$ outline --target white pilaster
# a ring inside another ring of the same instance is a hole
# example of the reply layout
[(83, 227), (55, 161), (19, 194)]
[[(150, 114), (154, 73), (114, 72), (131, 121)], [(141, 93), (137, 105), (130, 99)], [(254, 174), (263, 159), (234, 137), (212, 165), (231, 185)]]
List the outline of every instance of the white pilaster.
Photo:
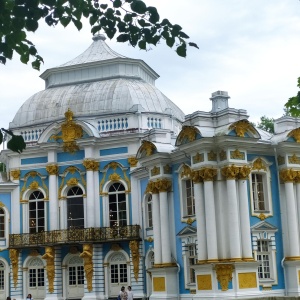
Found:
[(152, 196), (152, 208), (153, 228), (154, 248), (154, 256), (155, 264), (157, 265), (162, 263), (161, 234), (160, 213), (159, 200), (159, 196), (157, 193), (153, 193)]
[(95, 173), (93, 174), (94, 178), (94, 226), (97, 228), (101, 227), (100, 212), (100, 204), (99, 187), (99, 174), (98, 170), (93, 172)]
[(67, 229), (67, 217), (68, 219), (67, 212), (67, 200), (65, 199), (61, 199), (59, 200), (60, 208), (60, 216), (59, 214), (60, 222), (60, 229)]
[(88, 170), (86, 171), (87, 185), (87, 190), (86, 205), (85, 209), (87, 213), (87, 228), (94, 227), (95, 227), (95, 223), (94, 216), (95, 216), (94, 211), (95, 210), (94, 203), (94, 171), (92, 170)]
[(57, 176), (55, 175), (49, 175), (49, 206), (50, 226), (50, 230), (55, 230), (59, 229), (59, 223), (58, 204), (58, 197), (57, 182)]

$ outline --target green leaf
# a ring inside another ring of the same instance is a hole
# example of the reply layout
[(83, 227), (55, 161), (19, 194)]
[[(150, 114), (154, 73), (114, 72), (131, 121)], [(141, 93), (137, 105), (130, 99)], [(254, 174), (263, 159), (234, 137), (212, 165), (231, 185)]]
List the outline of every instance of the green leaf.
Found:
[(22, 53), (20, 57), (21, 62), (25, 64), (27, 64), (27, 63), (29, 60), (29, 53), (27, 52), (23, 53)]
[(3, 134), (1, 130), (0, 131), (0, 144), (2, 144), (3, 140)]
[(192, 42), (187, 43), (190, 44), (188, 45), (196, 48), (199, 49), (198, 45)]
[(126, 13), (124, 17), (124, 21), (127, 22), (131, 22), (132, 20), (132, 15), (130, 13)]
[(170, 37), (166, 39), (166, 44), (171, 48), (172, 48), (175, 42), (175, 38), (171, 37)]
[(121, 0), (114, 0), (113, 5), (113, 7), (118, 8), (122, 6), (122, 4)]
[(0, 56), (0, 63), (5, 64), (6, 62), (6, 58), (4, 56)]
[(26, 143), (24, 141), (23, 137), (18, 135), (12, 135), (11, 139), (9, 140), (7, 144), (7, 148), (15, 152), (21, 153), (25, 148), (26, 150)]
[(179, 35), (180, 37), (186, 39), (190, 38), (189, 37), (188, 35), (181, 31), (180, 30)]
[(143, 14), (147, 11), (147, 7), (145, 3), (143, 1), (139, 0), (132, 2), (130, 6), (131, 6), (132, 11), (133, 11), (139, 14)]
[(79, 31), (82, 29), (82, 25), (81, 21), (77, 20), (73, 18), (72, 17), (72, 21), (73, 23)]
[(32, 62), (32, 68), (39, 71), (40, 69), (40, 63), (41, 65), (40, 61), (36, 60)]
[(26, 22), (26, 29), (29, 31), (35, 32), (38, 28), (38, 22), (36, 20), (32, 19), (28, 19)]
[(120, 34), (117, 38), (117, 42), (125, 42), (129, 40), (130, 39), (130, 35), (128, 34)]
[(146, 50), (146, 41), (142, 40), (140, 41), (139, 41), (138, 45), (140, 49)]
[(181, 45), (177, 47), (176, 51), (178, 55), (182, 57), (186, 57), (186, 44), (185, 43), (181, 44)]
[(108, 6), (107, 4), (101, 4), (100, 7), (101, 9), (106, 10)]
[(35, 47), (34, 46), (30, 46), (32, 47), (29, 47), (29, 54), (34, 56), (35, 54), (36, 56), (37, 51)]
[(150, 14), (150, 16), (149, 21), (154, 24), (158, 22), (160, 18), (159, 14), (158, 13), (156, 8), (155, 7), (151, 7), (151, 6), (147, 8)]
[(63, 17), (60, 19), (60, 23), (65, 27), (68, 26), (69, 22), (70, 24), (71, 18), (72, 17)]

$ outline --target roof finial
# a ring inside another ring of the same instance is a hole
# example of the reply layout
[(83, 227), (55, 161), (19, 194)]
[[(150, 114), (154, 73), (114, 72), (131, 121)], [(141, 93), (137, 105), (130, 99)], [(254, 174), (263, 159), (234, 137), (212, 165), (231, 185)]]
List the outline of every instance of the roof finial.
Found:
[(94, 41), (103, 40), (103, 41), (107, 38), (102, 34), (99, 33), (95, 34), (92, 38)]

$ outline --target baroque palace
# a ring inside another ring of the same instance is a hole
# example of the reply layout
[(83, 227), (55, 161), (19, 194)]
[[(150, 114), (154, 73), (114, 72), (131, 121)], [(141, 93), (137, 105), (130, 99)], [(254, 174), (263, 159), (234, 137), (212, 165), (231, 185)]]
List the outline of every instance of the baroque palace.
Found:
[(0, 298), (24, 299), (30, 292), (35, 300), (86, 299), (116, 299), (121, 287), (131, 285), (136, 299), (232, 299), (292, 296), (300, 296), (300, 124), (297, 119), (286, 117), (276, 120), (274, 136), (255, 127), (249, 122), (246, 110), (230, 108), (228, 104), (229, 96), (225, 91), (214, 92), (211, 97), (212, 108), (210, 112), (196, 111), (188, 116), (154, 86), (159, 75), (142, 60), (127, 58), (110, 49), (102, 35), (95, 35), (90, 47), (76, 58), (60, 66), (46, 70), (41, 76), (45, 83), (45, 89), (30, 97), (19, 109), (9, 127), (16, 134), (23, 135), (27, 149), (21, 155), (4, 149), (0, 158), (6, 167), (0, 186)]

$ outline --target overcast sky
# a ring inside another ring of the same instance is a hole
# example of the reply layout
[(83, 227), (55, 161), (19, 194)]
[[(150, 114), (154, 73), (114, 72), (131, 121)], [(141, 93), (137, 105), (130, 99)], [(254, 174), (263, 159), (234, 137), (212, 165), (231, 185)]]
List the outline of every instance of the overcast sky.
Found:
[[(160, 76), (156, 83), (158, 88), (187, 114), (198, 110), (211, 111), (211, 93), (219, 90), (228, 91), (231, 98), (228, 103), (230, 107), (247, 110), (251, 121), (257, 122), (262, 115), (277, 118), (282, 116), (284, 103), (292, 96), (297, 94), (297, 79), (300, 75), (300, 0), (200, 0), (146, 0), (147, 5), (156, 6), (161, 17), (181, 25), (184, 32), (190, 36), (190, 41), (197, 43), (200, 49), (189, 47), (187, 58), (179, 58), (174, 50), (162, 44), (147, 52), (107, 39), (108, 45), (117, 52), (129, 57), (142, 59), (154, 69)], [(72, 26), (65, 29), (60, 26), (49, 28), (41, 23), (39, 29), (30, 38), (45, 61), (40, 72), (31, 69), (31, 65), (22, 65), (17, 55), (4, 66), (0, 65), (1, 127), (8, 127), (18, 109), (30, 96), (44, 88), (44, 81), (38, 77), (45, 70), (59, 65), (72, 59), (88, 48), (92, 42), (89, 24), (85, 24), (83, 29), (79, 32)]]

